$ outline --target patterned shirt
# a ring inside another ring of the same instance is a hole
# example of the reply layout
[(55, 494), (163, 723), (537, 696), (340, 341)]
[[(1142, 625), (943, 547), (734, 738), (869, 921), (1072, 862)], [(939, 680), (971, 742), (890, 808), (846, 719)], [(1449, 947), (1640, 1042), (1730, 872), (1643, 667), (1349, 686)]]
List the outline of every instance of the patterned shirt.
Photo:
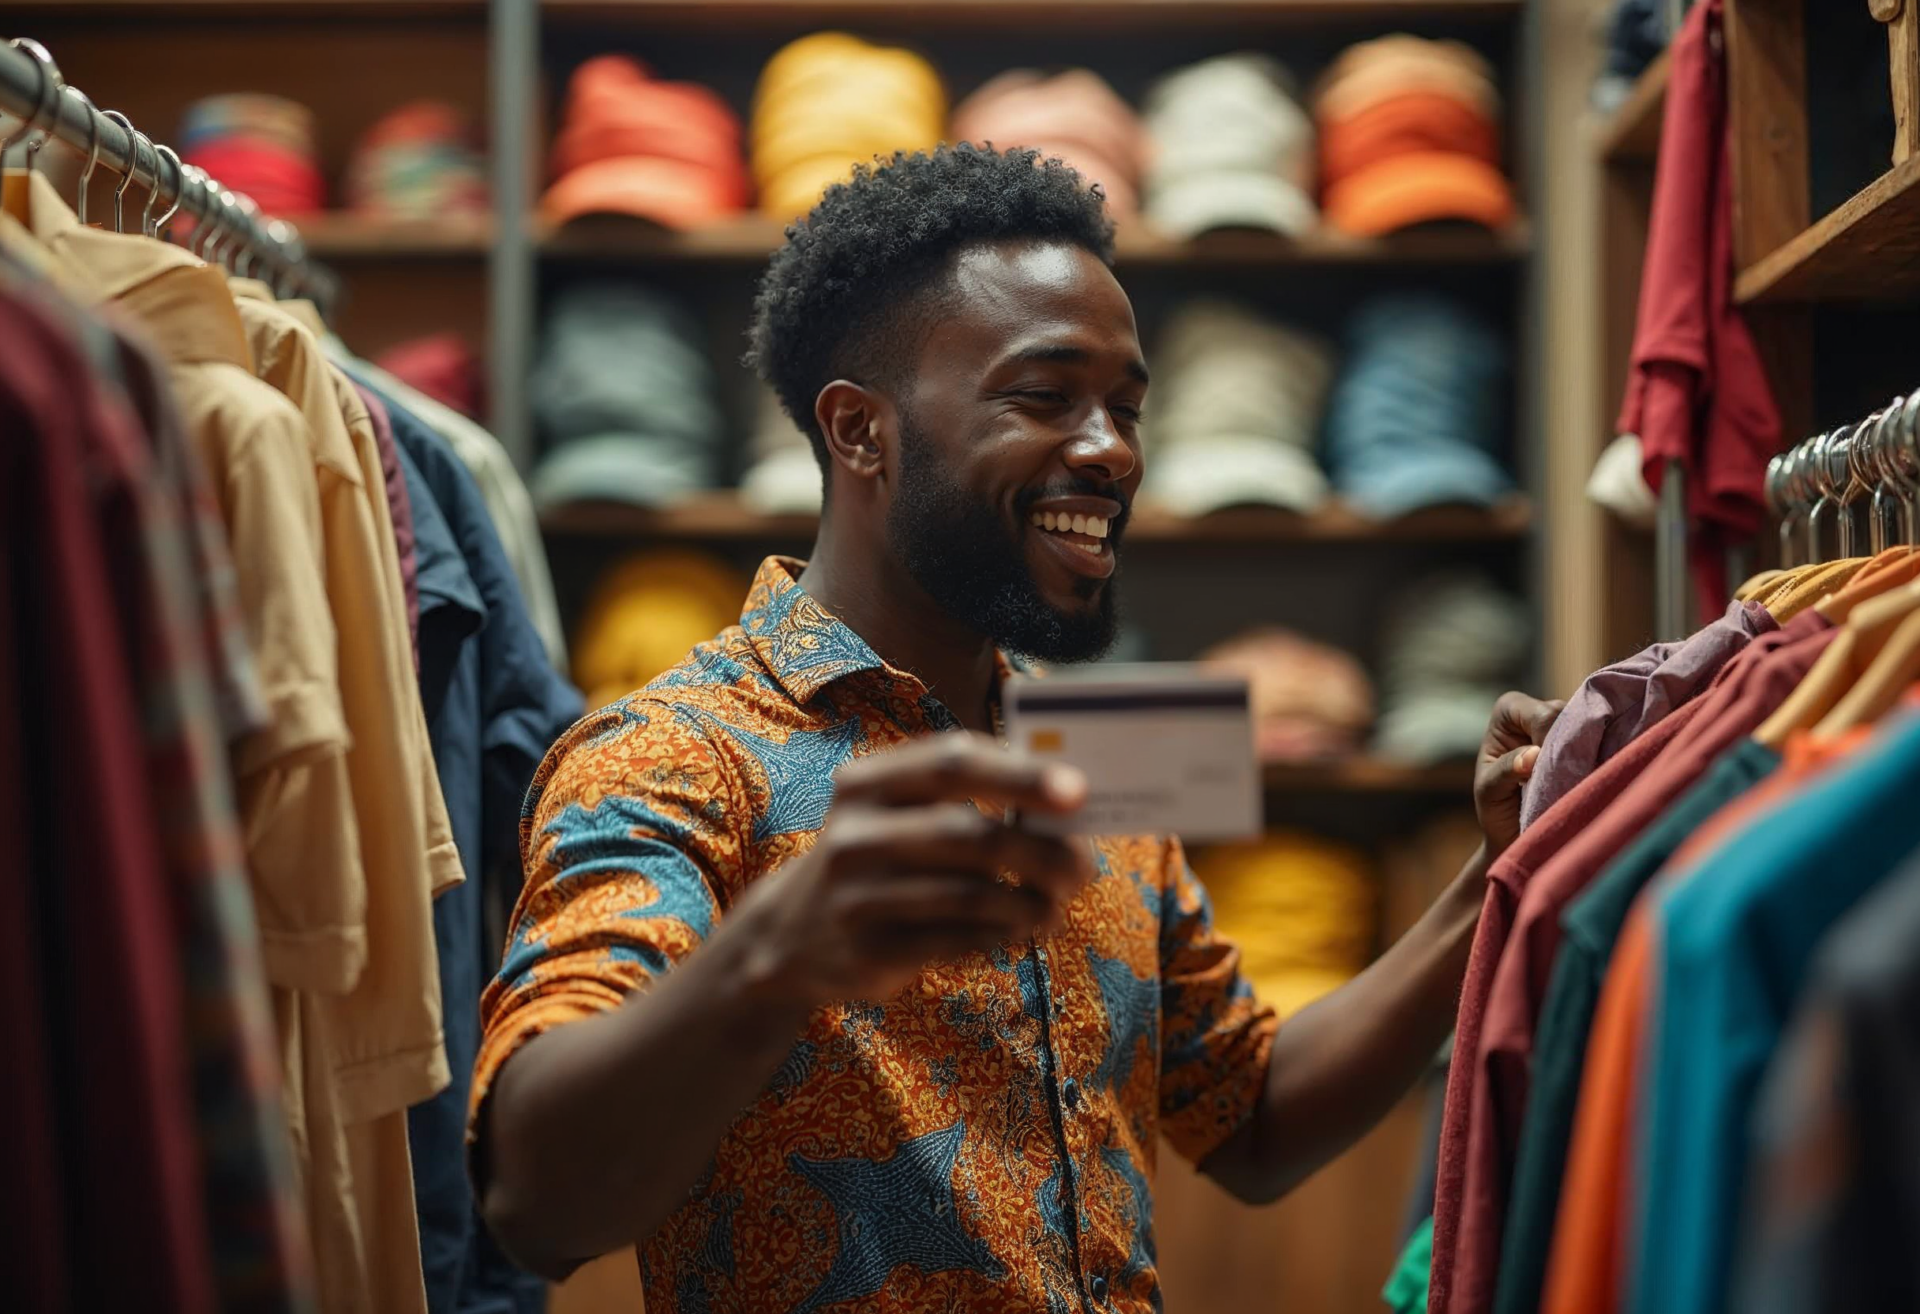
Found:
[[(640, 1248), (648, 1314), (736, 1311), (1141, 1311), (1160, 1308), (1150, 1191), (1158, 1136), (1195, 1161), (1219, 1146), (1249, 1115), (1262, 1091), (1276, 1020), (1244, 983), (1236, 949), (1214, 934), (1207, 899), (1173, 838), (1099, 839), (1096, 880), (1069, 906), (1059, 931), (929, 968), (896, 996), (820, 1007), (757, 1098), (734, 1122), (689, 1198)], [(616, 1006), (702, 944), (745, 888), (811, 847), (829, 811), (835, 770), (848, 761), (958, 724), (918, 679), (885, 663), (795, 583), (801, 563), (773, 557), (760, 568), (741, 620), (636, 694), (584, 718), (552, 750), (535, 779), (521, 823), (526, 879), (501, 970), (481, 1004), (486, 1034), (473, 1085), (476, 1117), (503, 1062), (536, 1033)], [(610, 1134), (673, 1134), (639, 1127)]]

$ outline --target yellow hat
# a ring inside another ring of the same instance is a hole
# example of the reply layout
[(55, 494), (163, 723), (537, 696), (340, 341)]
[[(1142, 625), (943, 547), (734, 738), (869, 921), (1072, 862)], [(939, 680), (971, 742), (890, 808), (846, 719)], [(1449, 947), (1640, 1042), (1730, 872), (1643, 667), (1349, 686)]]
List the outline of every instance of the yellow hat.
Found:
[(573, 667), (576, 682), (590, 693), (594, 706), (603, 706), (641, 687), (682, 660), (691, 649), (737, 621), (749, 582), (724, 562), (700, 553), (680, 549), (637, 553), (606, 571), (598, 580), (573, 639)]
[(907, 151), (932, 148), (942, 136), (947, 108), (944, 86), (930, 64), (910, 51), (877, 47), (846, 34), (828, 32), (802, 38), (781, 49), (764, 68), (754, 95), (750, 132), (752, 167), (765, 212), (784, 220), (804, 216), (827, 186), (851, 176), (853, 165)]
[(1208, 848), (1196, 856), (1194, 867), (1213, 900), (1216, 929), (1240, 948), (1242, 970), (1259, 995), (1287, 1017), (1357, 974), (1372, 957), (1377, 933), (1378, 889), (1366, 858), (1352, 847), (1301, 832), (1275, 831), (1256, 843)]

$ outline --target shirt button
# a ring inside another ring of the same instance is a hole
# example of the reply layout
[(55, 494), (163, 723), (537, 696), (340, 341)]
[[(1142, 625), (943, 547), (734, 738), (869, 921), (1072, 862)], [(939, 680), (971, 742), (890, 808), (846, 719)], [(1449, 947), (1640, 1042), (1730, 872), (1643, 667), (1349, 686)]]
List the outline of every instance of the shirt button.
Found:
[(1104, 1276), (1094, 1275), (1090, 1283), (1090, 1291), (1094, 1300), (1103, 1302), (1107, 1299), (1108, 1291), (1108, 1284)]
[(1064, 1101), (1069, 1109), (1078, 1109), (1081, 1102), (1081, 1096), (1080, 1087), (1076, 1079), (1069, 1078), (1063, 1083), (1062, 1094)]

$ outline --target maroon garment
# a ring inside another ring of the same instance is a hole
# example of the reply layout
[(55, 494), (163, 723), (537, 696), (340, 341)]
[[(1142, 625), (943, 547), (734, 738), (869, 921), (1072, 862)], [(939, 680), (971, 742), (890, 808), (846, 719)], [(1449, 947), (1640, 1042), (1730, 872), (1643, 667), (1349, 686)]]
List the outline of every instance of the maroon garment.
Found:
[[(9, 905), (38, 900), (36, 928), (50, 1036), (59, 1042), (51, 1079), (59, 1092), (61, 1189), (42, 1197), (29, 1182), (9, 1185), (32, 1209), (65, 1195), (65, 1283), (72, 1308), (204, 1311), (214, 1306), (210, 1245), (198, 1174), (181, 1010), (181, 968), (171, 938), (173, 921), (157, 827), (143, 774), (142, 720), (91, 496), (90, 429), (128, 422), (124, 409), (109, 410), (84, 361), (48, 315), (0, 289), (0, 428), (7, 465), (0, 519), (8, 539), (16, 655), (22, 752), (32, 762), (23, 841), (34, 889), (5, 893)], [(10, 1081), (31, 1076), (9, 1063)]]
[(459, 334), (450, 332), (431, 335), (394, 346), (377, 357), (373, 363), (419, 392), (471, 419), (477, 419), (483, 408), (483, 375), (477, 354)]
[(356, 381), (352, 385), (370, 413), (380, 457), (393, 534), (399, 559), (415, 673), (419, 673), (419, 605), (416, 539), (411, 505), (388, 411), (380, 398)]
[(1472, 1314), (1492, 1308), (1504, 1211), (1527, 1097), (1532, 1031), (1560, 938), (1559, 912), (1735, 741), (1749, 734), (1789, 695), (1838, 632), (1812, 608), (1783, 628), (1752, 641), (1705, 693), (1643, 734), (1548, 813), (1495, 863), (1462, 994), (1440, 1143), (1429, 1309)]
[(1753, 339), (1732, 300), (1732, 196), (1721, 27), (1723, 0), (1699, 0), (1673, 42), (1668, 88), (1650, 217), (1631, 370), (1617, 430), (1641, 436), (1647, 482), (1658, 493), (1666, 464), (1677, 460), (1686, 472), (1691, 559), (1703, 614), (1716, 614), (1726, 605), (1725, 548), (1753, 536), (1763, 524), (1765, 463), (1781, 446), (1781, 421)]

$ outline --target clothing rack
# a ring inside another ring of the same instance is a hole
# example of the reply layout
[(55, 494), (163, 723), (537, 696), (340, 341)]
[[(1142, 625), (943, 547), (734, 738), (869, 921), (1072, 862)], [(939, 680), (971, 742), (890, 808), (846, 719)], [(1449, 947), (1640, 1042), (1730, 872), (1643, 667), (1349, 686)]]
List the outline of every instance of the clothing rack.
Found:
[(67, 85), (46, 49), (30, 39), (17, 38), (0, 46), (0, 110), (24, 123), (5, 139), (8, 147), (28, 138), (29, 157), (48, 141), (59, 141), (94, 166), (102, 166), (124, 179), (115, 199), (132, 183), (141, 183), (149, 196), (142, 214), (161, 209), (160, 220), (151, 235), (162, 236), (168, 223), (181, 213), (193, 219), (197, 231), (191, 245), (206, 258), (219, 261), (235, 272), (265, 279), (283, 296), (303, 296), (330, 310), (339, 287), (331, 272), (308, 259), (296, 228), (282, 220), (265, 218), (251, 198), (228, 189), (110, 111), (97, 111), (85, 93)]
[[(1778, 523), (1780, 565), (1791, 566), (1880, 552), (1896, 544), (1920, 545), (1920, 388), (1862, 419), (1810, 437), (1768, 462), (1766, 496)], [(1864, 543), (1859, 526), (1863, 507), (1867, 524)]]

